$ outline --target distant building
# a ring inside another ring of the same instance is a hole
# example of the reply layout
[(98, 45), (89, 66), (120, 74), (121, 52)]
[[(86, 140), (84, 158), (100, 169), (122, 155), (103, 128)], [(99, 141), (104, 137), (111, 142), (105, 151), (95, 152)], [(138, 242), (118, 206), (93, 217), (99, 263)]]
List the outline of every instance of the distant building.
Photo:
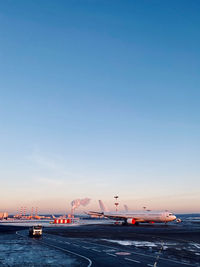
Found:
[(0, 212), (0, 220), (7, 219), (8, 217), (8, 213), (6, 212)]

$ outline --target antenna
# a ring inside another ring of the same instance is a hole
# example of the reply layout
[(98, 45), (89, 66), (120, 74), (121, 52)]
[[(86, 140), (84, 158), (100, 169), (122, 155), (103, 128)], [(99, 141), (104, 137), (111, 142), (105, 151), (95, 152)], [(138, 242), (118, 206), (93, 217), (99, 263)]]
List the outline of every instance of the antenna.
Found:
[(35, 216), (38, 216), (38, 207), (36, 207), (35, 210)]
[(116, 213), (118, 211), (118, 207), (119, 203), (118, 200), (119, 196), (117, 194), (115, 197), (114, 195), (115, 203), (114, 203), (116, 207)]
[(23, 209), (23, 207), (21, 207), (20, 210), (20, 217), (22, 217)]
[(23, 207), (23, 216), (26, 216), (26, 211), (27, 207)]

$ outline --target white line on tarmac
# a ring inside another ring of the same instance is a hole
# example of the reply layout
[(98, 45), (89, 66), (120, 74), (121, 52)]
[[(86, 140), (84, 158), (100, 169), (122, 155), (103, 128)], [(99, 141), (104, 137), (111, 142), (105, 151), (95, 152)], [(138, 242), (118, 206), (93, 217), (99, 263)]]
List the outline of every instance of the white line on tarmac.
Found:
[(96, 252), (102, 252), (100, 250), (94, 249), (90, 249)]
[(107, 250), (103, 250), (103, 252), (116, 252), (118, 250), (114, 249), (105, 249)]
[(115, 257), (118, 257), (116, 255), (109, 253), (105, 253), (108, 255)]
[(132, 262), (141, 263), (140, 261), (134, 260), (129, 258), (125, 258), (125, 260), (132, 261)]
[[(160, 260), (171, 262), (178, 263), (176, 264), (181, 264), (189, 266), (195, 266), (194, 264), (186, 263), (177, 261), (172, 259), (166, 258), (164, 258), (160, 257)], [(116, 251), (116, 248), (111, 246), (95, 243), (94, 242), (82, 241), (83, 242), (89, 244), (105, 247), (115, 249)], [(156, 257), (151, 255), (135, 252), (131, 251), (132, 255), (133, 254), (139, 255), (152, 258)], [(51, 234), (47, 234), (48, 235), (54, 236), (56, 235)], [(154, 265), (148, 265), (152, 267)], [(89, 249), (91, 248), (86, 248), (88, 249)], [(56, 240), (58, 239), (53, 239)], [(44, 234), (46, 235), (46, 233)], [(83, 247), (85, 248), (87, 247)]]
[(160, 257), (160, 260), (168, 261), (173, 262), (178, 264), (182, 264), (190, 266), (196, 266), (196, 265), (188, 263), (186, 263), (174, 260)]
[[(190, 266), (196, 266), (196, 265), (188, 263), (186, 263), (174, 260), (167, 258), (160, 257), (160, 262), (161, 260), (165, 261), (172, 262), (180, 264), (182, 264)], [(117, 250), (115, 249), (117, 248), (110, 246), (101, 244), (84, 241), (82, 241), (82, 242), (94, 245), (95, 244), (95, 246), (101, 246), (109, 248)], [(135, 252), (131, 250), (131, 253), (137, 255), (146, 256), (144, 257), (154, 258), (155, 260), (155, 256), (142, 253)], [(151, 266), (153, 266), (152, 264)]]
[(75, 255), (83, 258), (89, 261), (89, 263), (87, 267), (93, 266), (92, 265), (92, 261), (88, 258), (80, 254), (67, 250), (60, 247), (58, 247), (54, 245), (49, 244), (41, 241), (38, 241), (52, 247), (56, 248), (60, 250), (68, 252)]
[[(87, 257), (86, 257), (82, 255), (71, 251), (66, 249), (64, 249), (60, 247), (54, 246), (56, 245), (49, 244), (39, 240), (38, 241), (34, 240), (34, 241), (42, 243), (48, 246), (53, 247), (60, 250), (67, 252), (80, 257), (86, 259), (89, 263), (87, 267), (91, 267), (92, 265), (92, 260)], [(18, 235), (23, 237), (27, 237), (20, 234), (17, 232), (15, 233)]]
[[(90, 244), (97, 246), (101, 246), (109, 248), (116, 251), (117, 249), (118, 248), (106, 245), (95, 243), (84, 241), (82, 241), (82, 242)], [(144, 256), (152, 258), (155, 258), (155, 256), (141, 253), (135, 252), (131, 250), (131, 253), (138, 255)]]

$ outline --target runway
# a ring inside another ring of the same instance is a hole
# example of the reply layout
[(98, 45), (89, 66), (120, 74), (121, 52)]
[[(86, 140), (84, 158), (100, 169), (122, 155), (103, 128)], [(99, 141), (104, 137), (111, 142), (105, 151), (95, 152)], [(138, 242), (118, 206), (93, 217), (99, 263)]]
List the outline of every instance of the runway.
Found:
[(28, 226), (11, 225), (5, 224), (0, 225), (0, 266), (69, 266), (75, 267), (78, 266), (113, 266), (160, 267), (190, 267), (200, 267), (200, 221), (196, 220), (185, 220), (180, 224), (173, 223), (168, 225), (158, 224), (149, 225), (142, 224), (138, 226), (125, 226), (115, 225), (111, 222), (109, 223), (103, 220), (99, 221), (95, 220), (90, 223), (75, 225), (43, 225), (43, 236), (37, 239), (28, 237)]
[[(112, 245), (104, 244), (96, 239), (89, 238), (85, 239), (81, 238), (75, 238), (57, 235), (50, 233), (44, 233), (42, 237), (38, 239), (34, 239), (34, 241), (44, 245), (49, 246), (64, 253), (71, 254), (76, 257), (80, 259), (80, 266), (121, 266), (152, 267), (173, 267), (188, 266), (199, 267), (200, 265), (196, 263), (194, 264), (183, 261), (168, 258), (164, 257), (162, 244), (155, 253), (155, 250), (153, 254), (152, 250), (142, 251), (128, 247), (122, 247), (114, 243)], [(16, 232), (16, 234), (25, 238), (29, 238), (27, 229), (26, 230)]]

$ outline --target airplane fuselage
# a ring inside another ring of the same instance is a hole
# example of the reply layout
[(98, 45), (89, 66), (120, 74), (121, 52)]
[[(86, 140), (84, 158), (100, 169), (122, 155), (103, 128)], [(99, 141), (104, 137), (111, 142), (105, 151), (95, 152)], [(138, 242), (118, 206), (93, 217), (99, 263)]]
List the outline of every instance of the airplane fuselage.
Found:
[(147, 212), (133, 212), (117, 213), (104, 212), (104, 217), (106, 217), (119, 220), (120, 219), (125, 219), (125, 220), (129, 219), (133, 219), (137, 222), (168, 222), (176, 220), (176, 216), (169, 212), (151, 212), (145, 211)]
[(176, 216), (173, 214), (169, 212), (160, 212), (147, 211), (143, 212), (89, 212), (88, 214), (92, 215), (93, 216), (98, 216), (111, 219), (114, 220), (120, 221), (120, 220), (125, 222), (126, 223), (130, 224), (141, 223), (165, 223), (176, 220)]

